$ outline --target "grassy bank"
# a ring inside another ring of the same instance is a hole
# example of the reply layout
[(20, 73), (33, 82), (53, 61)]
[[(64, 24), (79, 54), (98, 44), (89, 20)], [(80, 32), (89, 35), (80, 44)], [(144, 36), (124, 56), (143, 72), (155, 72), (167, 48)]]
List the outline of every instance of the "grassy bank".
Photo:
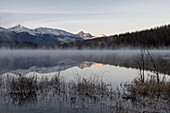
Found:
[(168, 79), (164, 77), (158, 82), (155, 76), (149, 76), (144, 82), (140, 78), (135, 78), (131, 83), (125, 84), (121, 84), (121, 87), (117, 88), (117, 90), (114, 90), (116, 86), (113, 86), (109, 84), (104, 83), (101, 78), (97, 76), (93, 76), (89, 78), (81, 77), (76, 77), (75, 80), (66, 81), (64, 77), (59, 74), (50, 78), (46, 77), (38, 78), (37, 75), (28, 76), (24, 75), (20, 76), (12, 76), (8, 75), (4, 77), (0, 76), (1, 97), (5, 97), (8, 101), (7, 106), (8, 104), (23, 105), (29, 103), (35, 104), (40, 100), (48, 101), (51, 102), (49, 98), (55, 99), (58, 101), (61, 108), (60, 109), (69, 105), (69, 109), (73, 109), (77, 112), (80, 112), (84, 108), (89, 109), (88, 112), (98, 112), (97, 110), (91, 107), (99, 107), (101, 112), (118, 112), (122, 113), (127, 112), (131, 113), (140, 112), (157, 112), (155, 111), (164, 112), (169, 112), (170, 108), (170, 83)]

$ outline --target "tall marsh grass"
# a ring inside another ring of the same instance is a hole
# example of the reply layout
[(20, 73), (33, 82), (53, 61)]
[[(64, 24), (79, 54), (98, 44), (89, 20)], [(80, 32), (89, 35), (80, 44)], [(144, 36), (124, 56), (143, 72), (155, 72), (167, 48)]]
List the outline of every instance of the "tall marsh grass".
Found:
[(142, 96), (153, 97), (151, 98), (157, 97), (170, 98), (170, 80), (165, 77), (164, 77), (158, 82), (156, 77), (150, 76), (152, 77), (148, 77), (145, 81), (140, 81), (142, 80), (137, 78), (133, 80), (131, 84), (129, 84), (127, 88), (128, 90), (131, 94), (133, 96), (141, 95)]

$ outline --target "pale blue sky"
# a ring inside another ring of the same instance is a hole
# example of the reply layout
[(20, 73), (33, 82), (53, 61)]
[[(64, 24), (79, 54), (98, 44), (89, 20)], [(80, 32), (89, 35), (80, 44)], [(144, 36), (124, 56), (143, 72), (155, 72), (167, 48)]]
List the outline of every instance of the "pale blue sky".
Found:
[(129, 31), (141, 30), (142, 29), (149, 28), (161, 25), (170, 24), (170, 0), (0, 0), (0, 26), (7, 28), (15, 25), (20, 24), (30, 28), (43, 27), (48, 27), (61, 29), (69, 31), (73, 33), (76, 33), (82, 30), (86, 32), (89, 32), (95, 35), (100, 34), (112, 35), (117, 33), (121, 33)]

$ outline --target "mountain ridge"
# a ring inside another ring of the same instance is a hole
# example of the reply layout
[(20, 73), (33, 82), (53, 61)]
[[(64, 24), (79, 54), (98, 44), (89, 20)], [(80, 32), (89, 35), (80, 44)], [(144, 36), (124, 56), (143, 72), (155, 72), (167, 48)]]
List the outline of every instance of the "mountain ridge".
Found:
[(30, 29), (23, 26), (19, 24), (18, 24), (13, 27), (8, 28), (8, 29), (1, 27), (0, 28), (0, 41), (13, 42), (28, 42), (38, 44), (53, 44), (62, 43), (66, 43), (79, 40), (84, 40), (83, 38), (75, 34), (71, 33), (68, 32), (63, 30), (41, 27), (34, 29)]
[[(45, 27), (40, 27), (33, 29), (31, 29), (19, 24), (16, 25), (12, 27), (9, 27), (7, 30), (13, 31), (18, 33), (23, 32), (27, 32), (32, 35), (38, 35), (45, 34), (49, 34), (58, 36), (62, 35), (67, 36), (76, 36), (76, 37), (78, 36), (84, 39), (85, 40), (89, 39), (98, 38), (102, 37), (102, 36), (97, 35), (95, 36), (94, 36), (89, 33), (85, 33), (84, 31), (81, 31), (76, 34), (71, 33), (60, 29), (57, 29)], [(102, 34), (103, 36), (104, 38), (105, 36), (106, 35)]]
[(8, 30), (18, 32), (18, 33), (21, 32), (27, 32), (31, 34), (31, 35), (44, 34), (52, 34), (57, 36), (61, 35), (70, 36), (75, 36), (75, 34), (71, 33), (65, 31), (60, 29), (56, 29), (45, 27), (40, 27), (33, 29), (28, 28), (23, 26), (19, 24), (18, 24), (13, 27), (8, 28)]

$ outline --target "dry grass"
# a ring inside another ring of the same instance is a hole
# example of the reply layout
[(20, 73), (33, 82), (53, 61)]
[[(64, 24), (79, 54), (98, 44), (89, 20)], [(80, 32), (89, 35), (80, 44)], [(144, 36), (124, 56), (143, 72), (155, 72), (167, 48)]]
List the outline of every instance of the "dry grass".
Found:
[(2, 76), (0, 74), (0, 89), (2, 85)]
[(24, 93), (28, 92), (26, 93), (35, 92), (37, 90), (38, 86), (37, 82), (37, 78), (36, 76), (28, 77), (21, 76), (19, 77), (12, 77), (8, 76), (6, 82), (8, 91), (11, 93), (20, 93), (24, 92)]
[(129, 92), (130, 92), (132, 97), (135, 97), (139, 95), (141, 96), (154, 97), (152, 98), (157, 97), (170, 98), (170, 81), (164, 77), (163, 77), (161, 81), (160, 80), (158, 84), (157, 78), (152, 76), (148, 78), (144, 81), (144, 82), (140, 80), (142, 79), (134, 79), (132, 83), (128, 85), (128, 88), (127, 88)]
[[(113, 90), (110, 85), (104, 83), (101, 78), (95, 76), (88, 78), (82, 77), (78, 77), (73, 81), (66, 82), (60, 75), (56, 75), (50, 79), (46, 77), (42, 77), (41, 79), (37, 79), (37, 77), (35, 76), (26, 77), (24, 74), (23, 76), (17, 77), (7, 77), (6, 82), (7, 94), (9, 91), (9, 98), (12, 98), (13, 102), (14, 103), (18, 102), (19, 106), (25, 103), (33, 102), (32, 103), (36, 102), (37, 98), (48, 99), (48, 96), (52, 97), (54, 100), (53, 96), (59, 98), (60, 103), (61, 103), (65, 101), (72, 104), (76, 109), (83, 108), (89, 106), (89, 103), (97, 104), (101, 106), (101, 109), (107, 110), (111, 112), (120, 112), (122, 113), (135, 112), (139, 110), (128, 106), (131, 103), (127, 102), (123, 102), (127, 100), (122, 98), (123, 94), (122, 92), (118, 90), (118, 91)], [(128, 100), (132, 100), (133, 102), (137, 101), (139, 97), (159, 98), (168, 99), (170, 98), (170, 83), (167, 78), (163, 78), (159, 81), (159, 85), (156, 78), (152, 76), (144, 80), (146, 81), (141, 81), (141, 79), (136, 79), (130, 84), (126, 86), (128, 92), (130, 92), (129, 99), (125, 98)], [(147, 104), (144, 101), (143, 104)]]
[(101, 92), (101, 94), (108, 91), (107, 85), (104, 83), (103, 82), (103, 81), (98, 78), (100, 77), (98, 77), (92, 76), (94, 77), (86, 78), (77, 78), (76, 81), (77, 79), (75, 87), (80, 94), (84, 94), (92, 96), (92, 95), (96, 95), (98, 93), (100, 94)]

